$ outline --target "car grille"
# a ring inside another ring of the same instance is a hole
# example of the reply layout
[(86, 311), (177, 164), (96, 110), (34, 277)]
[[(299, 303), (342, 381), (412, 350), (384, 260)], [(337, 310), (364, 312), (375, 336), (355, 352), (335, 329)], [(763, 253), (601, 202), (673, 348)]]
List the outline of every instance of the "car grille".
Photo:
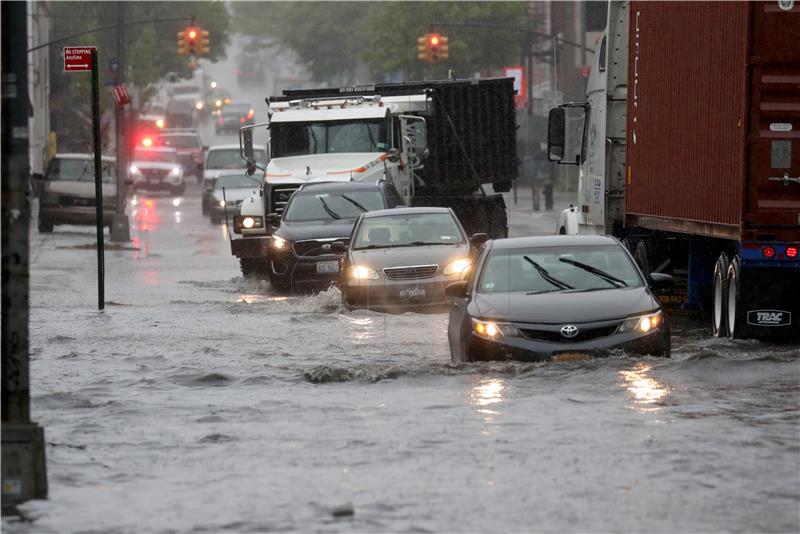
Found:
[(165, 170), (153, 169), (142, 169), (141, 171), (144, 177), (148, 179), (162, 179), (166, 177), (169, 171)]
[(88, 206), (92, 207), (96, 206), (96, 198), (79, 197), (61, 196), (60, 201), (61, 206)]
[(347, 245), (349, 241), (349, 238), (340, 238), (342, 239), (328, 240), (308, 240), (298, 241), (293, 244), (294, 253), (299, 257), (309, 257), (334, 254), (341, 255), (341, 253), (334, 252), (329, 249), (324, 249), (324, 245), (329, 245), (334, 241), (340, 241)]
[(579, 328), (579, 332), (575, 337), (569, 338), (565, 337), (558, 331), (531, 329), (520, 329), (521, 334), (528, 339), (556, 343), (568, 343), (581, 342), (612, 335), (618, 329), (618, 324), (590, 329), (583, 329)]
[(387, 268), (383, 269), (384, 275), (391, 280), (404, 280), (429, 278), (434, 276), (438, 270), (439, 265), (422, 265), (420, 266), (410, 266)]
[(300, 186), (300, 184), (293, 184), (283, 185), (274, 185), (270, 191), (270, 213), (282, 214), (285, 207), (290, 197)]

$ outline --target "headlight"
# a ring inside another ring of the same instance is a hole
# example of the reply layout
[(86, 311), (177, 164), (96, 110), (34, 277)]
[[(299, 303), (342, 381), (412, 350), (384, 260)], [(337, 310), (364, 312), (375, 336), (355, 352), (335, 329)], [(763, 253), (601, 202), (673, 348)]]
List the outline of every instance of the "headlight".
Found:
[(171, 175), (176, 176), (180, 176), (181, 172), (181, 168), (179, 167), (174, 167), (171, 171)]
[(519, 336), (519, 331), (512, 324), (503, 322), (488, 321), (477, 319), (472, 319), (473, 332), (479, 336), (488, 339), (495, 339), (502, 336), (511, 337)]
[(287, 248), (287, 241), (284, 239), (280, 237), (276, 236), (273, 235), (272, 240), (272, 244), (273, 248), (280, 250)]
[(379, 279), (378, 273), (374, 270), (368, 267), (359, 265), (353, 265), (348, 268), (347, 273), (348, 278), (355, 279), (370, 279), (375, 280)]
[(242, 229), (246, 229), (263, 228), (263, 218), (259, 216), (246, 216), (236, 215), (233, 220), (234, 232), (238, 234), (241, 233)]
[(165, 124), (164, 120), (162, 119), (157, 119), (156, 122), (156, 126), (159, 128), (164, 128)]
[(466, 273), (469, 269), (471, 265), (471, 260), (464, 258), (458, 259), (448, 264), (445, 269), (443, 275), (460, 275)]
[(129, 173), (135, 175), (140, 173), (140, 172), (137, 166), (133, 165), (132, 164), (129, 168)]
[(219, 202), (219, 206), (221, 207), (225, 207), (226, 205), (226, 204), (225, 200), (220, 200)]
[(617, 332), (620, 333), (633, 331), (644, 334), (657, 330), (663, 323), (663, 313), (660, 311), (656, 312), (656, 313), (628, 318), (620, 325)]
[(202, 101), (198, 101), (195, 106), (197, 110), (201, 110), (204, 108), (204, 104)]
[(215, 102), (215, 106), (217, 107), (221, 107), (222, 105), (222, 100), (218, 99)]

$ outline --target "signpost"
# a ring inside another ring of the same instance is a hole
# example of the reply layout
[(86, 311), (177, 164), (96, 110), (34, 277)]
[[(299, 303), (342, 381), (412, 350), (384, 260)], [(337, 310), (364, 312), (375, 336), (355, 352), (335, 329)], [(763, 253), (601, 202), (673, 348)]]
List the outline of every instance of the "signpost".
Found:
[(64, 47), (64, 72), (91, 72), (92, 80), (92, 116), (95, 180), (97, 243), (98, 283), (98, 310), (104, 310), (104, 251), (103, 218), (102, 171), (102, 163), (99, 106), (99, 92), (97, 48), (92, 46), (84, 46), (82, 47)]

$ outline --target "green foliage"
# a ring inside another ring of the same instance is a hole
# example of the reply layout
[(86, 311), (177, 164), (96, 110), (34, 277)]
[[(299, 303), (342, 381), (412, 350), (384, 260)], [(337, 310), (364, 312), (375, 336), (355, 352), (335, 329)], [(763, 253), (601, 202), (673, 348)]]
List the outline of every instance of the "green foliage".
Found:
[[(527, 37), (518, 32), (498, 29), (441, 25), (432, 28), (432, 22), (487, 24), (525, 28), (527, 3), (522, 2), (275, 2), (266, 4), (245, 2), (234, 3), (235, 25), (240, 32), (261, 40), (267, 34), (280, 44), (295, 51), (318, 81), (335, 80), (345, 72), (350, 72), (361, 62), (367, 65), (376, 80), (389, 73), (402, 73), (404, 78), (412, 79), (444, 77), (448, 69), (454, 69), (463, 77), (477, 71), (485, 72), (495, 70), (509, 64), (519, 62), (520, 52)], [(432, 29), (450, 38), (450, 58), (432, 66), (417, 60), (417, 38)]]

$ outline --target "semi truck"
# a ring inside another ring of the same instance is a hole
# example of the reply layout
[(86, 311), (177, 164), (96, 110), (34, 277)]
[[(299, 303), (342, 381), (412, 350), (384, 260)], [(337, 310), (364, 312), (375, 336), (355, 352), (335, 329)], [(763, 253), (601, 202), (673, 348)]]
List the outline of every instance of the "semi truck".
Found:
[[(241, 237), (231, 240), (231, 253), (238, 258), (243, 275), (268, 275), (271, 235), (291, 194), (305, 183), (314, 182), (387, 180), (393, 184), (406, 205), (451, 207), (469, 233), (485, 233), (495, 238), (507, 236), (507, 211), (501, 192), (508, 191), (517, 176), (516, 133), (513, 78), (492, 78), (382, 84), (336, 88), (286, 90), (283, 95), (267, 99), (269, 123), (240, 128), (240, 144), (249, 172), (263, 172), (260, 189), (242, 203), (239, 215), (233, 218), (233, 231)], [(264, 169), (258, 168), (252, 154), (253, 129), (267, 127), (268, 163)], [(493, 193), (485, 191), (488, 185), (493, 185)]]
[(570, 103), (550, 110), (548, 129), (548, 158), (555, 162), (579, 166), (578, 198), (570, 208), (561, 213), (556, 231), (563, 234), (612, 234), (624, 241), (645, 273), (661, 271), (673, 274), (679, 289), (665, 296), (675, 308), (706, 311), (713, 336), (775, 338), (800, 336), (800, 45), (800, 3), (773, 0), (761, 2), (609, 2), (607, 29), (601, 36), (588, 82), (586, 102)]

